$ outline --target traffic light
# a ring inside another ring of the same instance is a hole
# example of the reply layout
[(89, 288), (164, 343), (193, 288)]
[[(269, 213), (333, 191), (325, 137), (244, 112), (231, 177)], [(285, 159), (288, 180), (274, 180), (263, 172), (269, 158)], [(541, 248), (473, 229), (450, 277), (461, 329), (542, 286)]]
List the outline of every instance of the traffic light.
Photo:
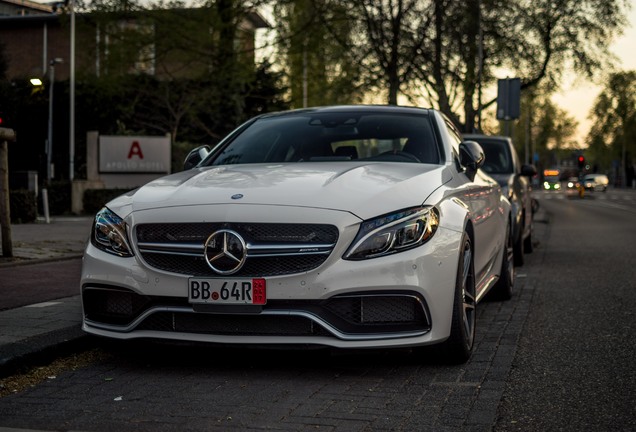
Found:
[(578, 161), (578, 165), (579, 169), (583, 169), (585, 166), (585, 157), (583, 155), (579, 155), (577, 161)]

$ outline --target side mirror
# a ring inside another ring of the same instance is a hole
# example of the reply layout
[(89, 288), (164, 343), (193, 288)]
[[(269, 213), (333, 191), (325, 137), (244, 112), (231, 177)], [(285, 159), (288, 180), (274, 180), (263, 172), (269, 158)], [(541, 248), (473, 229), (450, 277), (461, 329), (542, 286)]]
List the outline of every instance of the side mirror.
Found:
[(459, 150), (460, 164), (466, 169), (465, 173), (472, 182), (478, 169), (483, 166), (485, 159), (485, 155), (481, 146), (477, 142), (471, 141), (464, 141), (459, 146)]
[(534, 177), (537, 173), (536, 167), (533, 165), (528, 165), (524, 164), (521, 168), (521, 175), (524, 176), (531, 177), (529, 178)]
[(184, 161), (183, 167), (185, 171), (193, 168), (199, 164), (209, 153), (211, 149), (208, 145), (204, 145), (195, 148), (189, 152)]

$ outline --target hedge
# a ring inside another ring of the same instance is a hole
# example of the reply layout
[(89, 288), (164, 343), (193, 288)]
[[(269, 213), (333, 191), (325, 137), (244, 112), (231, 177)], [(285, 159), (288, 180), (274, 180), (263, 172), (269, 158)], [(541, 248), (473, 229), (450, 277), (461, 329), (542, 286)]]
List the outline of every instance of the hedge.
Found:
[(37, 217), (37, 208), (36, 199), (34, 191), (23, 189), (19, 189), (10, 191), (10, 215), (11, 223), (27, 223), (34, 222)]
[(84, 213), (89, 214), (95, 214), (110, 201), (115, 198), (129, 191), (129, 189), (89, 189), (84, 192), (83, 205)]

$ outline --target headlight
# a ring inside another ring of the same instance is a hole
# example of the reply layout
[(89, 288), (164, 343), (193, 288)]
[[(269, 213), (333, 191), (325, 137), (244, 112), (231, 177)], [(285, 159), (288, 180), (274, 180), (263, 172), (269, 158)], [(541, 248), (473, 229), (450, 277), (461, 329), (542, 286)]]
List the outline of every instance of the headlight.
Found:
[(439, 224), (439, 216), (437, 210), (431, 207), (419, 207), (381, 216), (363, 222), (357, 235), (348, 251), (344, 254), (344, 259), (353, 260), (360, 260), (379, 257), (399, 252), (417, 247), (429, 240), (434, 234)]
[(109, 253), (123, 257), (132, 257), (133, 253), (126, 233), (127, 229), (126, 223), (117, 215), (104, 206), (96, 215), (91, 236), (91, 243), (99, 249)]

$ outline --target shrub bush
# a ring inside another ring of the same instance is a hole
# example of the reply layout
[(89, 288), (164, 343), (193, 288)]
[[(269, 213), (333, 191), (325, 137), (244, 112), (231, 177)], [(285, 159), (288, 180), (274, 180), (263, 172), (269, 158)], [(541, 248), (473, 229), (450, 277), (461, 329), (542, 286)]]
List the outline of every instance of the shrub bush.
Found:
[(24, 189), (10, 191), (10, 213), (11, 223), (27, 223), (34, 222), (37, 217), (37, 209), (35, 192)]
[(128, 189), (89, 189), (84, 192), (83, 203), (84, 213), (89, 214), (95, 214), (107, 203), (111, 200), (129, 191)]
[[(40, 187), (47, 189), (49, 212), (50, 215), (59, 215), (70, 214), (71, 210), (71, 183), (67, 180), (62, 181), (53, 181), (48, 187), (44, 186)], [(44, 214), (42, 199), (43, 195), (41, 192), (38, 202), (38, 207), (41, 214)]]

